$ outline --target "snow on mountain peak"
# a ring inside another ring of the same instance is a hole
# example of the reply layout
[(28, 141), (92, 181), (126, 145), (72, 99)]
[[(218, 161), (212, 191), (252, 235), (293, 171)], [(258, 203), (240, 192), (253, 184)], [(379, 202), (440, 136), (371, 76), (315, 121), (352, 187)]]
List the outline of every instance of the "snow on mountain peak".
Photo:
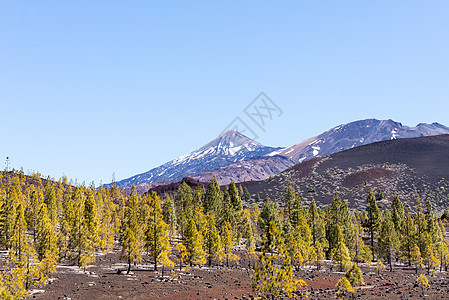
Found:
[(232, 163), (250, 158), (264, 155), (278, 149), (273, 147), (268, 147), (250, 139), (239, 132), (234, 130), (229, 130), (219, 136), (205, 145), (193, 151), (183, 155), (175, 159), (149, 171), (118, 182), (117, 183), (118, 187), (133, 185), (137, 185), (143, 183), (151, 183), (160, 180), (165, 180), (176, 181), (181, 179), (186, 176), (195, 174), (203, 171), (212, 170), (226, 166)]

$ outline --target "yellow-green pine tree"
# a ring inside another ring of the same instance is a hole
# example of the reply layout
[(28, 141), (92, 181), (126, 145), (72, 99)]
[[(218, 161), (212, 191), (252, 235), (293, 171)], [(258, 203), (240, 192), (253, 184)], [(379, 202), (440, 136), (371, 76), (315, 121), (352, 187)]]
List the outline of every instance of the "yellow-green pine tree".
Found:
[(316, 242), (315, 246), (315, 263), (318, 271), (320, 268), (321, 264), (325, 258), (325, 254), (320, 242)]
[(124, 208), (123, 221), (121, 222), (120, 235), (121, 253), (121, 257), (127, 260), (128, 266), (127, 273), (129, 274), (131, 267), (131, 262), (137, 262), (141, 260), (141, 249), (142, 243), (141, 236), (141, 227), (138, 223), (138, 216), (139, 198), (136, 191), (134, 185), (130, 194), (127, 200)]
[(349, 251), (344, 241), (344, 238), (339, 225), (338, 226), (337, 224), (335, 233), (336, 237), (336, 244), (334, 248), (333, 248), (331, 252), (331, 256), (332, 260), (340, 266), (340, 271), (342, 271), (348, 267), (351, 261), (350, 254), (349, 256)]
[(36, 250), (38, 255), (38, 259), (41, 260), (45, 258), (50, 256), (56, 258), (58, 254), (57, 239), (56, 233), (51, 222), (50, 218), (48, 214), (46, 203), (42, 203), (38, 213), (38, 220), (36, 235)]
[(243, 228), (243, 236), (245, 239), (246, 253), (248, 260), (248, 267), (250, 267), (252, 258), (254, 256), (256, 243), (253, 228), (252, 222), (251, 215), (250, 211), (248, 209), (244, 209), (244, 214), (243, 221), (244, 219)]
[(207, 228), (205, 236), (205, 248), (207, 252), (207, 259), (209, 267), (211, 266), (213, 260), (217, 260), (220, 264), (222, 262), (224, 254), (222, 245), (221, 238), (215, 224), (215, 218), (213, 212), (210, 212), (207, 216)]
[(16, 209), (19, 202), (18, 196), (15, 189), (9, 188), (6, 193), (5, 197), (0, 208), (0, 239), (1, 244), (8, 250), (11, 246), (11, 238), (14, 233), (14, 225), (16, 214)]
[(87, 264), (95, 261), (95, 251), (97, 247), (99, 239), (98, 234), (99, 221), (97, 217), (96, 203), (92, 189), (88, 191), (88, 196), (84, 198), (83, 211), (81, 225), (80, 236), (81, 234), (80, 241), (79, 250), (80, 256), (78, 262), (78, 266), (85, 268)]
[(157, 270), (157, 266), (158, 262), (162, 262), (162, 264), (168, 266), (172, 266), (173, 264), (169, 258), (171, 252), (171, 248), (169, 243), (168, 226), (163, 220), (162, 210), (161, 205), (161, 201), (155, 192), (151, 192), (147, 197), (149, 198), (149, 213), (147, 223), (147, 228), (145, 232), (145, 245), (148, 251), (149, 255), (153, 258), (154, 264), (154, 270)]
[(347, 292), (354, 293), (354, 290), (351, 284), (346, 276), (344, 276), (337, 282), (336, 286), (336, 290), (337, 290), (336, 294), (337, 298), (344, 298)]
[(183, 243), (186, 249), (187, 255), (187, 261), (191, 266), (195, 264), (196, 265), (203, 265), (206, 261), (205, 256), (205, 252), (203, 249), (203, 238), (201, 234), (197, 229), (194, 219), (192, 218), (188, 223), (186, 231), (184, 238)]
[[(270, 222), (269, 229), (271, 239), (270, 243), (265, 235), (265, 238), (261, 253), (258, 256), (255, 264), (254, 265), (254, 274), (251, 276), (252, 280), (252, 288), (257, 291), (269, 294), (273, 300), (275, 296), (292, 297), (294, 292), (296, 292), (295, 296), (298, 298), (307, 298), (307, 292), (303, 288), (307, 284), (302, 280), (298, 280), (293, 277), (293, 268), (290, 257), (285, 248), (283, 237), (275, 222)], [(300, 289), (299, 294), (296, 290)]]
[(163, 219), (165, 223), (169, 226), (169, 234), (170, 238), (172, 238), (176, 232), (177, 224), (176, 212), (174, 204), (169, 195), (168, 194), (163, 204)]
[(233, 246), (232, 235), (233, 237), (231, 225), (227, 222), (225, 222), (224, 225), (222, 235), (224, 256), (226, 260), (226, 264), (227, 268), (229, 265), (229, 261), (238, 261), (238, 256), (233, 253)]
[(423, 267), (423, 261), (419, 247), (415, 244), (412, 249), (411, 252), (411, 260), (413, 264), (415, 267), (415, 272), (418, 273), (418, 270)]

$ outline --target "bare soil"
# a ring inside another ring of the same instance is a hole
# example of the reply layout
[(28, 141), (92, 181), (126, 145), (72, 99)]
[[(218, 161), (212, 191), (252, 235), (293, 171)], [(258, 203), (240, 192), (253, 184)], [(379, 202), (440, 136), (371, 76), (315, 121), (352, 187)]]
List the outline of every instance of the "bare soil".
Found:
[[(229, 266), (193, 267), (188, 271), (179, 271), (179, 267), (164, 271), (164, 277), (160, 266), (158, 271), (154, 271), (154, 265), (145, 261), (133, 266), (130, 274), (125, 274), (127, 265), (119, 259), (119, 250), (115, 249), (112, 253), (98, 256), (95, 263), (88, 267), (85, 271), (75, 266), (61, 265), (53, 276), (49, 284), (42, 288), (34, 290), (25, 299), (254, 299), (262, 295), (252, 290), (250, 276), (251, 272), (248, 268), (248, 261), (242, 256), (239, 264), (234, 263)], [(424, 291), (415, 283), (418, 276), (414, 269), (403, 266), (395, 266), (393, 272), (385, 271), (378, 276), (374, 267), (362, 266), (365, 281), (365, 285), (356, 290), (355, 294), (346, 296), (350, 299), (449, 299), (449, 272), (437, 272), (434, 276), (428, 275), (430, 287)], [(334, 268), (327, 262), (322, 265), (320, 270), (310, 266), (305, 267), (294, 273), (296, 277), (305, 280), (308, 285), (309, 299), (335, 299), (335, 284), (344, 274)], [(423, 269), (419, 273), (426, 273)], [(119, 275), (118, 270), (123, 271)]]

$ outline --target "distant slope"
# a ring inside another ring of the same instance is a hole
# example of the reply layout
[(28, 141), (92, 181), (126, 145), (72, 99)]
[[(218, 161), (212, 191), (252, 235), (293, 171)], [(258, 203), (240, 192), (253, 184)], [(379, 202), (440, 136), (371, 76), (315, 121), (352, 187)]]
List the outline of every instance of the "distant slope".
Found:
[(263, 157), (258, 157), (247, 159), (237, 163), (234, 163), (216, 170), (206, 171), (190, 176), (192, 178), (202, 182), (207, 182), (215, 176), (220, 185), (230, 184), (231, 180), (235, 182), (240, 182), (266, 179), (281, 172), (286, 169), (294, 165), (293, 161), (291, 159), (281, 156), (270, 156), (272, 157), (262, 156)]
[(165, 181), (175, 182), (180, 180), (184, 177), (204, 171), (216, 169), (223, 167), (232, 163), (255, 157), (264, 155), (280, 148), (268, 147), (261, 144), (250, 139), (236, 131), (228, 131), (217, 138), (198, 149), (146, 172), (117, 182), (118, 187), (124, 187), (134, 185), (142, 187), (142, 192), (151, 187), (151, 184), (157, 181)]
[(308, 139), (290, 147), (277, 150), (262, 157), (253, 158), (249, 160), (242, 161), (228, 165), (219, 169), (205, 171), (191, 176), (191, 177), (203, 182), (208, 181), (215, 176), (220, 184), (227, 184), (232, 180), (235, 182), (262, 180), (279, 173), (297, 163), (316, 157), (324, 156), (359, 146), (381, 141), (394, 139), (427, 136), (443, 134), (449, 134), (449, 128), (437, 123), (429, 124), (419, 124), (415, 127), (410, 127), (402, 125), (401, 123), (390, 120), (385, 120), (367, 119), (340, 125), (325, 132), (317, 136)]
[(369, 187), (376, 189), (380, 187), (383, 192), (385, 199), (379, 203), (386, 205), (392, 200), (395, 194), (400, 195), (401, 199), (411, 205), (416, 199), (417, 192), (423, 200), (429, 199), (440, 207), (446, 206), (449, 200), (449, 139), (449, 135), (435, 136), (384, 141), (362, 146), (323, 157), (318, 157), (296, 165), (268, 180), (243, 183), (254, 196), (258, 192), (262, 197), (266, 194), (278, 199), (282, 196), (282, 191), (287, 182), (291, 182), (302, 196), (305, 204), (313, 198), (322, 203), (329, 203), (332, 199), (334, 194), (338, 193), (341, 197), (353, 203), (355, 207), (362, 208), (365, 204), (366, 192)]

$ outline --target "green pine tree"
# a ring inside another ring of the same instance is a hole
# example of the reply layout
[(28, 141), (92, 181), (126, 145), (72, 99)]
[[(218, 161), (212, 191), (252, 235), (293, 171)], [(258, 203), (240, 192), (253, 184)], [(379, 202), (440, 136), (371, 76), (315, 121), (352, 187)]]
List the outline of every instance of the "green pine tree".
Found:
[(380, 226), (381, 218), (379, 209), (377, 205), (376, 200), (370, 187), (367, 199), (368, 205), (366, 209), (367, 219), (363, 220), (362, 225), (369, 234), (370, 236), (370, 241), (371, 249), (373, 256), (373, 262), (374, 260), (374, 238)]

